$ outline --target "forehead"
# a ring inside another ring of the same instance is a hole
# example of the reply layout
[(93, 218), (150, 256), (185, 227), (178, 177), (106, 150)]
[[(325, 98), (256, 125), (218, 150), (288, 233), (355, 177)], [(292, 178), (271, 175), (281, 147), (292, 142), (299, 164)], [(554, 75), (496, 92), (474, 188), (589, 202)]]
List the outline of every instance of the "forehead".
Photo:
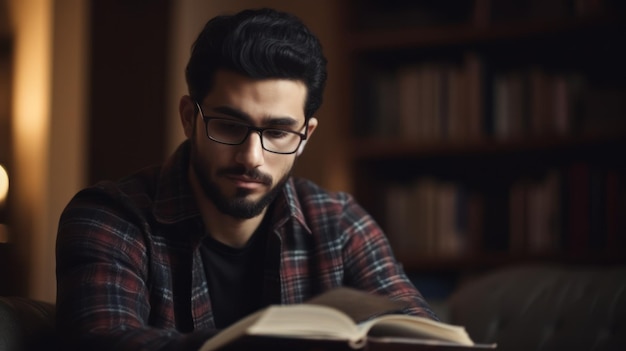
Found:
[(305, 84), (300, 81), (280, 78), (260, 79), (254, 79), (234, 72), (223, 70), (217, 70), (212, 88), (202, 102), (205, 109), (212, 113), (222, 111), (226, 108), (239, 111), (254, 121), (276, 117), (283, 118), (287, 117), (300, 121), (304, 121), (304, 109), (307, 93)]

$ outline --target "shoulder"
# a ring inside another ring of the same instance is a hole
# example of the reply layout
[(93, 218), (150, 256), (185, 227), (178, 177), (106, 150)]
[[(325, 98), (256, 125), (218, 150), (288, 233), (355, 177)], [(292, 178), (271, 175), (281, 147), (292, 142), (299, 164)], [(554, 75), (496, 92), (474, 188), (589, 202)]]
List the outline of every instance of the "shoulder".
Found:
[(71, 218), (90, 216), (98, 217), (98, 214), (106, 213), (117, 216), (124, 217), (144, 217), (146, 212), (152, 207), (159, 171), (159, 167), (150, 167), (116, 181), (101, 181), (80, 191), (70, 200), (63, 213), (61, 219), (62, 221)]
[(330, 212), (338, 212), (342, 211), (344, 207), (356, 203), (350, 194), (343, 192), (335, 192), (326, 190), (315, 183), (309, 180), (301, 178), (293, 178), (291, 183), (294, 194), (303, 212), (310, 211), (316, 209), (318, 210), (323, 209)]
[(292, 184), (297, 201), (296, 202), (303, 216), (303, 220), (310, 228), (314, 232), (317, 230), (327, 230), (343, 232), (343, 233), (359, 231), (360, 229), (366, 229), (375, 223), (367, 211), (349, 194), (345, 192), (338, 192), (328, 191), (313, 182), (304, 179), (294, 178)]
[(79, 191), (68, 204), (60, 216), (56, 240), (58, 262), (65, 265), (76, 258), (87, 254), (98, 257), (105, 261), (114, 259), (120, 262), (135, 262), (137, 266), (141, 266), (146, 256), (146, 246), (150, 244), (146, 236), (150, 231), (151, 216), (150, 216), (151, 180), (157, 169), (145, 169), (136, 174), (117, 181), (103, 181)]

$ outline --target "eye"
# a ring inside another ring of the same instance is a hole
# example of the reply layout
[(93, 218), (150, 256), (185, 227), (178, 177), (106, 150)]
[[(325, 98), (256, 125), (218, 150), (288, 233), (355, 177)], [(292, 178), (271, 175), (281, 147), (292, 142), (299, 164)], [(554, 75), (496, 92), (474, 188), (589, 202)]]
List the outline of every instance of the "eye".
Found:
[(278, 139), (285, 138), (291, 136), (293, 136), (293, 133), (291, 132), (278, 129), (266, 129), (263, 133), (265, 137), (274, 139)]
[(247, 130), (247, 127), (237, 122), (226, 120), (214, 120), (213, 124), (214, 124), (216, 129), (223, 133), (232, 133), (236, 134)]

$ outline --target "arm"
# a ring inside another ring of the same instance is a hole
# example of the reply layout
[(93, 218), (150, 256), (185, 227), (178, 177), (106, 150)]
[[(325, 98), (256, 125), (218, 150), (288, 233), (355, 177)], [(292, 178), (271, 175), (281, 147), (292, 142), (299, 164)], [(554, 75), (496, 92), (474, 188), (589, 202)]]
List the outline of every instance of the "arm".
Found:
[(343, 251), (346, 273), (349, 284), (366, 291), (386, 296), (394, 300), (406, 301), (409, 305), (403, 312), (407, 314), (419, 315), (437, 320), (437, 316), (432, 311), (420, 293), (410, 281), (395, 258), (388, 241), (382, 230), (369, 214), (350, 197), (345, 205), (340, 225), (346, 236), (346, 241)]
[(195, 350), (211, 335), (211, 331), (185, 335), (175, 330), (173, 307), (164, 316), (152, 316), (148, 283), (149, 257), (140, 222), (122, 201), (105, 192), (92, 189), (78, 194), (67, 207), (60, 219), (57, 241), (57, 316), (59, 333), (67, 348), (81, 350)]

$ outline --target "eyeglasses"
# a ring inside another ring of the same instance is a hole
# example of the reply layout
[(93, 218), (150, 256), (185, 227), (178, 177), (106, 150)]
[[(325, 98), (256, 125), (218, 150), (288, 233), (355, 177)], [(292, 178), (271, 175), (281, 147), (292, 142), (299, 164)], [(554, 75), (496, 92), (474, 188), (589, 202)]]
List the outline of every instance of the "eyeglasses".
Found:
[(243, 144), (252, 131), (260, 134), (261, 144), (263, 149), (273, 153), (282, 154), (292, 154), (296, 152), (303, 140), (307, 138), (308, 123), (305, 123), (305, 134), (299, 133), (294, 131), (275, 128), (260, 128), (236, 121), (231, 119), (205, 116), (200, 106), (196, 101), (197, 106), (205, 124), (205, 130), (206, 134), (209, 139), (218, 143), (229, 145), (239, 145)]

